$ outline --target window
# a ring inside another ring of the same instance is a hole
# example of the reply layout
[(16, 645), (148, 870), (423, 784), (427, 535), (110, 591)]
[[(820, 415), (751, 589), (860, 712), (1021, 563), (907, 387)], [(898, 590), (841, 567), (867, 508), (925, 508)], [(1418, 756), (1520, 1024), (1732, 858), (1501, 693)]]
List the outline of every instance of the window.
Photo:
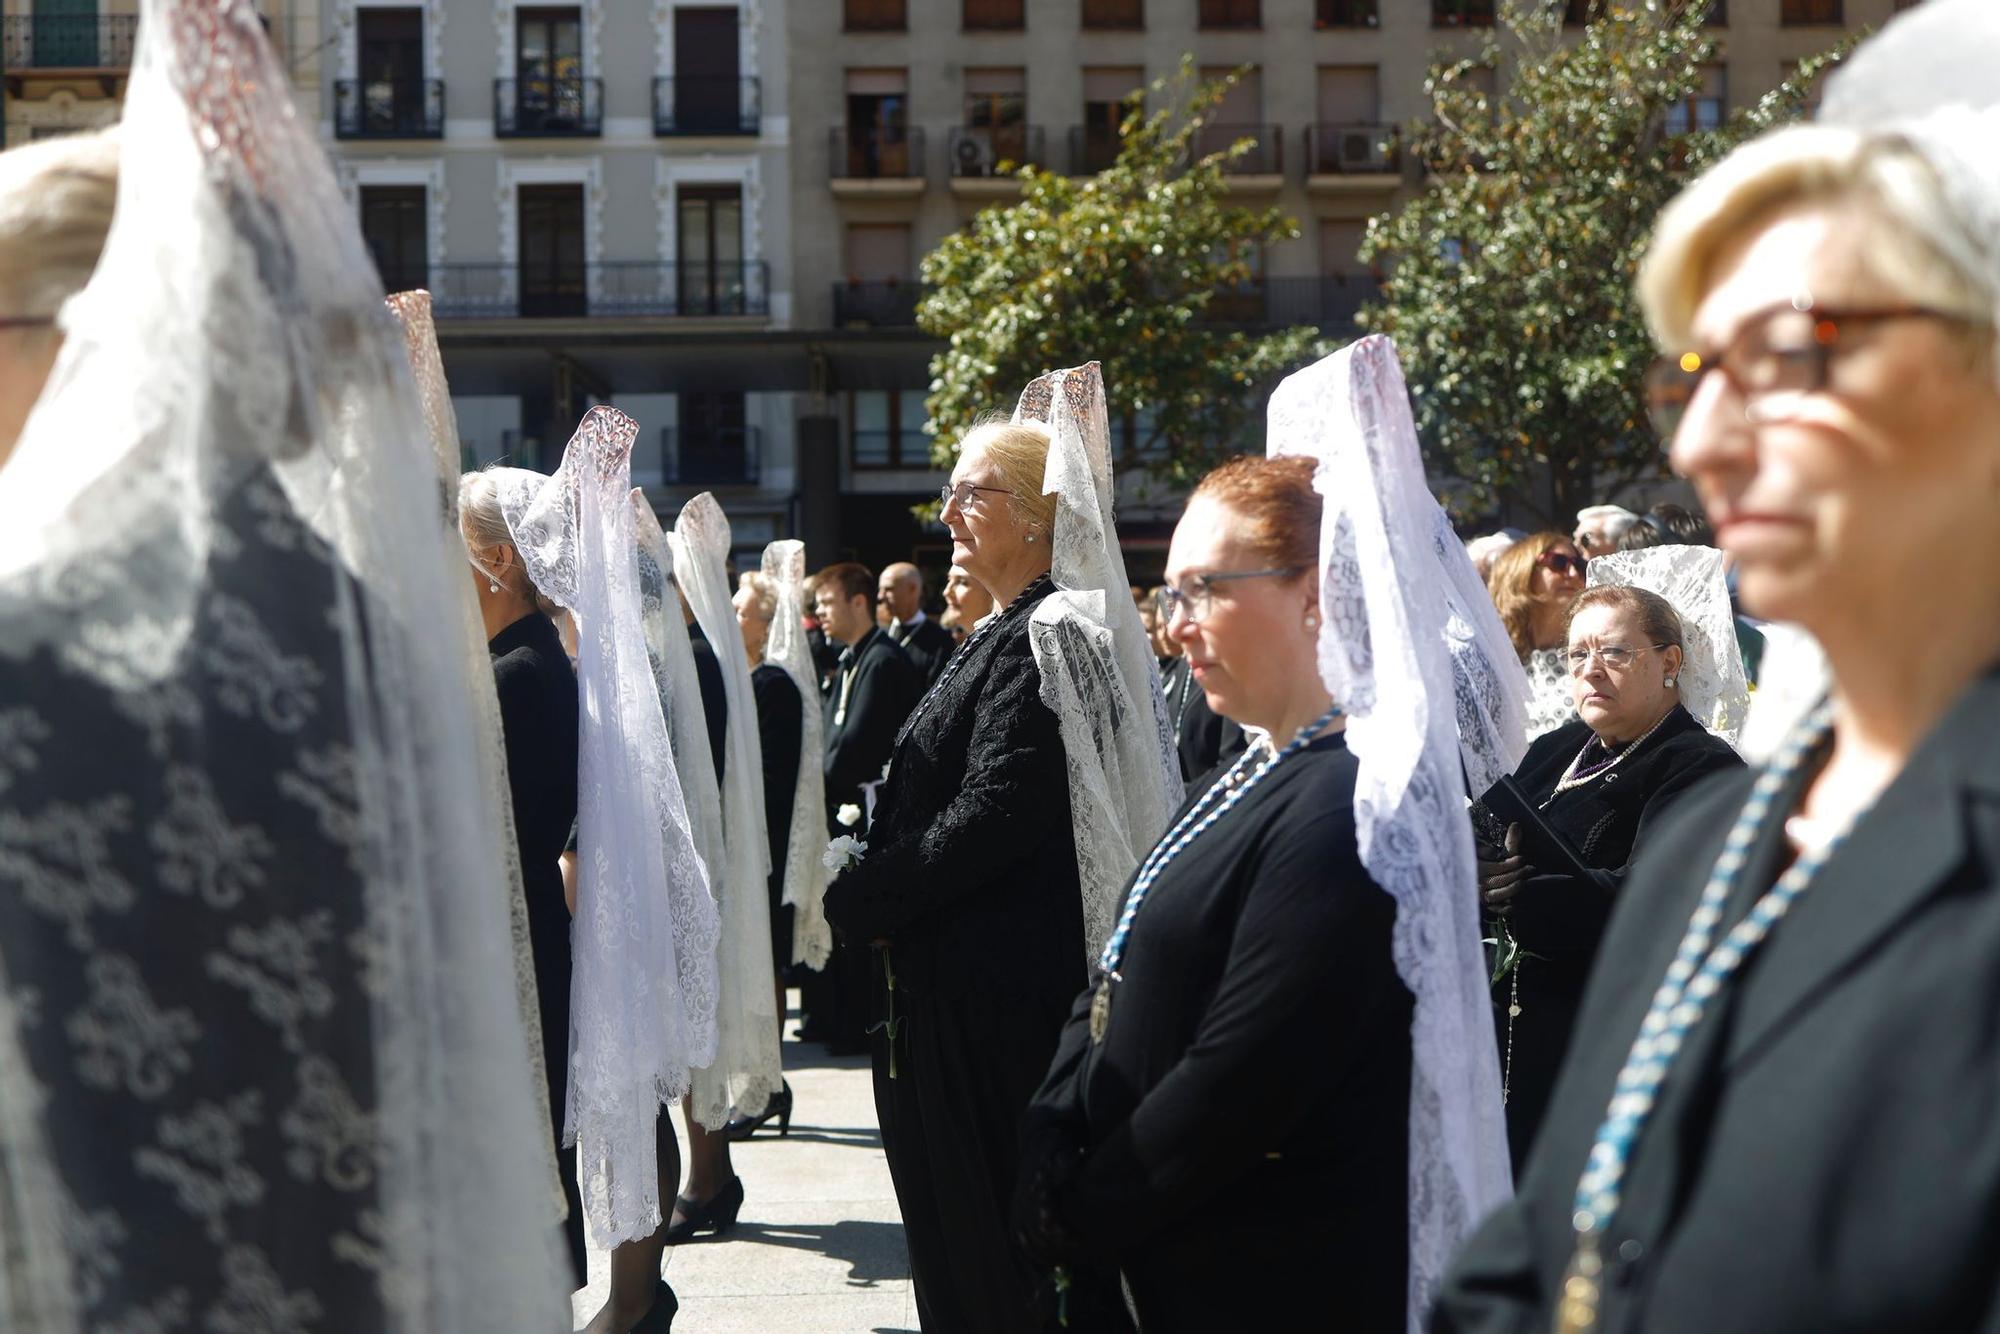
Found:
[(585, 122), (586, 105), (582, 61), (582, 38), (580, 10), (572, 9), (522, 9), (517, 12), (516, 81), (516, 126), (531, 131), (581, 127)]
[(1705, 131), (1720, 128), (1726, 114), (1726, 69), (1718, 64), (1708, 63), (1701, 66), (1701, 83), (1693, 96), (1668, 108), (1665, 128), (1670, 137), (1685, 134), (1692, 130)]
[(911, 137), (908, 122), (907, 70), (900, 69), (852, 69), (847, 72), (847, 168), (846, 175), (856, 177), (898, 177), (911, 174)]
[(1344, 279), (1365, 278), (1370, 270), (1357, 257), (1368, 225), (1365, 220), (1323, 219), (1320, 224), (1320, 273), (1325, 276)]
[[(1252, 138), (1258, 142), (1251, 150), (1228, 165), (1225, 170), (1236, 173), (1257, 173), (1274, 174), (1281, 171), (1280, 144), (1275, 128), (1261, 124), (1262, 102), (1261, 70), (1252, 67), (1244, 71), (1215, 109), (1210, 120), (1197, 137), (1196, 152), (1205, 155), (1226, 150), (1239, 139)], [(1232, 66), (1201, 69), (1203, 80), (1217, 80), (1235, 71)]]
[(1081, 0), (1081, 26), (1086, 29), (1139, 29), (1144, 27), (1143, 0)]
[(1787, 26), (1828, 25), (1840, 25), (1843, 21), (1841, 0), (1781, 0), (1780, 11), (1780, 24)]
[(361, 186), (358, 192), (363, 233), (385, 291), (396, 292), (428, 287), (427, 230), (427, 194), (424, 186)]
[(1206, 29), (1254, 29), (1261, 26), (1261, 0), (1200, 0), (1198, 12), (1199, 27)]
[(584, 185), (580, 184), (521, 185), (516, 193), (519, 218), (519, 290), (520, 314), (527, 318), (581, 316), (587, 312)]
[(1024, 0), (962, 0), (962, 27), (967, 30), (1019, 30), (1025, 27)]
[(416, 135), (423, 130), (425, 103), (422, 10), (372, 7), (357, 11), (360, 131), (364, 133)]
[(672, 476), (677, 483), (691, 485), (753, 481), (756, 475), (754, 453), (750, 447), (752, 435), (746, 424), (746, 395), (741, 391), (697, 392), (679, 394), (679, 433), (674, 445)]
[(906, 327), (913, 325), (920, 286), (913, 276), (912, 230), (908, 224), (856, 224), (848, 225), (844, 237), (845, 281), (836, 285), (834, 296), (835, 326)]
[(852, 461), (854, 468), (930, 468), (929, 439), (923, 432), (926, 416), (923, 390), (853, 392), (851, 396), (851, 423)]
[(1322, 29), (1348, 27), (1379, 27), (1379, 0), (1316, 0), (1315, 27)]
[(844, 28), (848, 31), (904, 31), (907, 27), (906, 0), (843, 0)]
[(1431, 23), (1433, 27), (1453, 27), (1492, 26), (1494, 22), (1494, 0), (1431, 0)]
[(745, 296), (741, 185), (685, 185), (680, 188), (677, 203), (677, 264), (679, 311), (683, 314), (743, 314)]
[[(101, 49), (96, 0), (34, 0), (32, 11), (32, 54), (29, 63), (37, 68), (91, 68), (99, 66), (105, 54)], [(10, 39), (8, 62), (14, 64), (13, 43)], [(9, 27), (21, 20), (9, 18)]]
[(1144, 82), (1144, 70), (1138, 67), (1097, 67), (1083, 69), (1083, 123), (1074, 134), (1072, 172), (1076, 174), (1093, 174), (1108, 167), (1117, 156), (1120, 138), (1120, 128), (1127, 110), (1125, 99), (1140, 89)]
[(1025, 116), (1025, 70), (1018, 68), (966, 69), (963, 128), (953, 144), (952, 174), (961, 177), (993, 176), (999, 161), (1019, 163), (1031, 160)]
[(737, 133), (742, 131), (745, 98), (740, 75), (739, 11), (731, 7), (682, 7), (673, 11), (675, 76), (672, 91), (673, 125), (684, 133)]
[(1389, 171), (1386, 145), (1389, 129), (1380, 123), (1380, 78), (1378, 66), (1322, 66), (1318, 71), (1318, 119), (1310, 140), (1309, 174)]

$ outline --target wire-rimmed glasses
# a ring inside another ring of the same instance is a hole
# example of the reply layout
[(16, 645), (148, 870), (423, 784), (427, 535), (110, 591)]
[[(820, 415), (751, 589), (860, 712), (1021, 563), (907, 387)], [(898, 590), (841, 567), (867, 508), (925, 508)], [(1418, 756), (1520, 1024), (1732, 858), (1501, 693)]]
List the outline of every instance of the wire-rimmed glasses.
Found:
[(1303, 564), (1254, 570), (1214, 572), (1187, 576), (1179, 589), (1171, 585), (1163, 586), (1156, 595), (1160, 616), (1170, 624), (1177, 612), (1184, 608), (1190, 624), (1198, 624), (1208, 613), (1216, 585), (1233, 581), (1266, 577), (1293, 577), (1309, 568)]

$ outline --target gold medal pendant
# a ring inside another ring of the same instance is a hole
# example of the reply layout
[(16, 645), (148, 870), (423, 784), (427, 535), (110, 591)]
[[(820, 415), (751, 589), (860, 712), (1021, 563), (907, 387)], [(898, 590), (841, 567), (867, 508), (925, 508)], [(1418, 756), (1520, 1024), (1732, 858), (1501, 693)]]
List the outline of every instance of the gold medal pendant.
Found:
[(1602, 1262), (1593, 1237), (1587, 1236), (1579, 1239), (1579, 1246), (1565, 1273), (1557, 1311), (1556, 1334), (1583, 1334), (1596, 1329), (1601, 1293)]
[(1110, 1010), (1112, 975), (1104, 974), (1100, 978), (1092, 999), (1089, 1017), (1089, 1033), (1093, 1044), (1102, 1043), (1107, 1028)]

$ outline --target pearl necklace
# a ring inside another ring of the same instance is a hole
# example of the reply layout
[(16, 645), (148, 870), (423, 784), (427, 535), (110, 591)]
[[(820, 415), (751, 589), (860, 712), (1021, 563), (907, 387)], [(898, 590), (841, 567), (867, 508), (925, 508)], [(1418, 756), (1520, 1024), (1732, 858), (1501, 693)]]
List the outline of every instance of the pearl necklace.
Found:
[(1591, 743), (1586, 742), (1555, 787), (1549, 798), (1541, 804), (1544, 810), (1556, 796), (1583, 786), (1611, 773), (1631, 754), (1641, 747), (1674, 713), (1671, 707), (1653, 726), (1623, 749), (1606, 764), (1578, 777), (1578, 772)]

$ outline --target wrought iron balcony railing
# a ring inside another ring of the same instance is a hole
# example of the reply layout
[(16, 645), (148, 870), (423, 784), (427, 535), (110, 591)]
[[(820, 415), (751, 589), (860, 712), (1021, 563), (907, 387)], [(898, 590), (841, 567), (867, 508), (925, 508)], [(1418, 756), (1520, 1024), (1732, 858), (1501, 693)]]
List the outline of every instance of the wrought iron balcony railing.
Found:
[(755, 485), (761, 480), (761, 434), (758, 426), (714, 427), (702, 430), (661, 429), (662, 482), (668, 485)]
[(769, 312), (767, 270), (763, 261), (690, 265), (641, 260), (568, 265), (529, 262), (448, 264), (432, 269), (433, 312), (442, 319), (587, 318), (762, 316)]
[(908, 281), (886, 280), (840, 282), (833, 286), (833, 322), (836, 327), (908, 328), (916, 326), (916, 308), (922, 294), (921, 283), (913, 279)]
[(1366, 274), (1260, 278), (1216, 293), (1204, 311), (1203, 322), (1277, 328), (1304, 325), (1345, 332), (1353, 330), (1356, 316), (1361, 306), (1379, 295), (1379, 283)]
[(679, 76), (658, 78), (654, 82), (654, 122), (656, 136), (720, 136), (757, 135), (761, 128), (761, 82), (756, 78)]
[(991, 178), (1006, 175), (1001, 166), (1045, 165), (1043, 127), (1021, 124), (987, 126), (960, 126), (952, 128), (947, 159), (953, 178)]
[(495, 80), (495, 135), (501, 137), (593, 137), (602, 134), (602, 80), (594, 78), (525, 78)]
[(1197, 155), (1202, 156), (1227, 150), (1240, 140), (1249, 139), (1253, 144), (1245, 153), (1224, 163), (1223, 170), (1227, 175), (1283, 175), (1283, 131), (1276, 125), (1241, 125), (1211, 124), (1203, 127), (1196, 137), (1194, 148)]
[(82, 70), (129, 69), (132, 62), (138, 22), (137, 15), (13, 15), (0, 20), (0, 47), (7, 70)]
[(340, 139), (435, 139), (443, 136), (445, 88), (442, 80), (389, 81), (377, 80), (337, 80), (335, 86), (335, 136)]
[(1117, 159), (1121, 144), (1121, 136), (1116, 128), (1100, 125), (1071, 126), (1069, 133), (1069, 174), (1077, 176), (1094, 175), (1110, 167)]
[(909, 179), (924, 177), (924, 133), (921, 128), (902, 126), (856, 126), (836, 126), (829, 133), (830, 176), (834, 179)]
[(1305, 142), (1308, 174), (1317, 175), (1392, 173), (1400, 168), (1400, 152), (1396, 127), (1376, 124), (1325, 124), (1306, 127)]

